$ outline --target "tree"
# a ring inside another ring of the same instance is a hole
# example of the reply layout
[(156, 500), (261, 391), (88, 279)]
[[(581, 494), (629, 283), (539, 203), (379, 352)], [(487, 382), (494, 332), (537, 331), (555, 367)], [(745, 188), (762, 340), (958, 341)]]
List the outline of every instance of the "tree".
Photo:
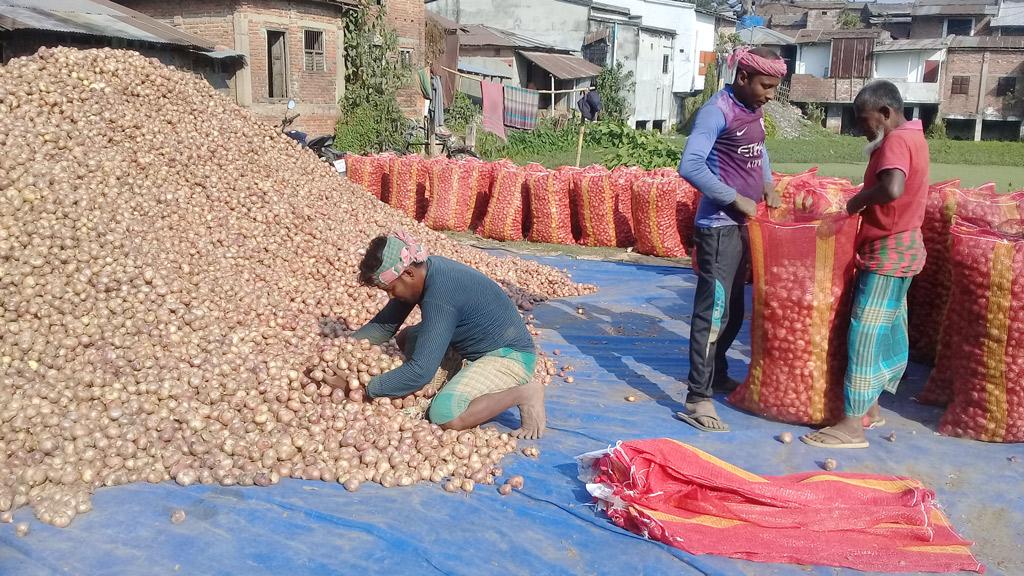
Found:
[(629, 99), (626, 95), (634, 90), (635, 84), (632, 71), (626, 71), (622, 62), (617, 62), (609, 66), (605, 67), (597, 78), (596, 82), (602, 105), (601, 119), (623, 121), (627, 119), (631, 112)]
[(336, 143), (341, 150), (357, 152), (382, 151), (398, 146), (401, 137), (404, 118), (396, 98), (397, 91), (410, 81), (412, 71), (400, 60), (397, 34), (385, 22), (386, 6), (381, 0), (360, 0), (359, 9), (347, 11), (345, 19), (345, 94), (339, 103), (341, 114), (336, 130)]

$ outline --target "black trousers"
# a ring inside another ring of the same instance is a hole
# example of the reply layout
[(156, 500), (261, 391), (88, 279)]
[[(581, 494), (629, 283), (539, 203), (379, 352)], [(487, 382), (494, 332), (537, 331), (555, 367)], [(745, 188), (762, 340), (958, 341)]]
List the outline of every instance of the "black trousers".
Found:
[(688, 402), (712, 397), (714, 385), (725, 380), (728, 375), (728, 364), (725, 356), (742, 326), (744, 317), (744, 290), (749, 264), (749, 243), (746, 226), (730, 225), (712, 228), (696, 228), (695, 233), (697, 281), (691, 324), (689, 358), (690, 362)]

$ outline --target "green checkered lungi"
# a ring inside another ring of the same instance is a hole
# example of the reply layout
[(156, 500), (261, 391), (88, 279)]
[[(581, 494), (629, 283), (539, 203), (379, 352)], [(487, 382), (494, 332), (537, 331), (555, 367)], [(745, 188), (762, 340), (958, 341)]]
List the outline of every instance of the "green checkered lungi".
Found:
[[(473, 361), (462, 360), (453, 349), (449, 348), (435, 379), (449, 377), (448, 381), (443, 385), (430, 404), (428, 415), (430, 421), (439, 425), (449, 422), (465, 411), (473, 400), (481, 396), (510, 389), (519, 385), (525, 385), (532, 380), (536, 365), (536, 355), (506, 348), (499, 349)], [(411, 356), (415, 348), (419, 325), (409, 328), (406, 339), (406, 355)]]
[(848, 343), (848, 366), (845, 379), (845, 415), (850, 416), (863, 416), (884, 390), (894, 393), (907, 367), (909, 350), (906, 295), (913, 277), (887, 276), (866, 271), (860, 271), (857, 278)]

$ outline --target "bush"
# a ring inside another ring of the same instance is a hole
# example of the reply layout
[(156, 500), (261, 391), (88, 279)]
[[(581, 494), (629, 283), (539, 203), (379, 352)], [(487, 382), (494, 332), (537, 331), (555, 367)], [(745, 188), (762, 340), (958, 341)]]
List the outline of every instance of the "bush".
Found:
[(465, 134), (466, 129), (482, 112), (481, 108), (472, 102), (472, 100), (464, 93), (460, 92), (456, 92), (452, 102), (448, 109), (446, 110), (445, 123), (448, 128), (454, 132), (461, 134)]
[(605, 166), (612, 167), (621, 165), (640, 166), (649, 169), (677, 165), (680, 157), (680, 149), (657, 132), (635, 130), (623, 122), (599, 122), (588, 127), (587, 142), (598, 147), (610, 149), (603, 159)]
[(819, 128), (824, 126), (825, 116), (825, 111), (824, 107), (816, 103), (810, 103), (806, 105), (805, 112), (805, 116), (809, 122)]
[(934, 140), (947, 140), (947, 136), (945, 124), (941, 118), (937, 118), (931, 125), (926, 134), (926, 138)]
[(622, 62), (617, 62), (603, 69), (596, 81), (598, 92), (601, 97), (602, 109), (600, 119), (619, 121), (625, 121), (630, 115), (631, 111), (629, 107), (630, 100), (626, 95), (634, 90), (635, 84), (632, 71), (626, 71)]

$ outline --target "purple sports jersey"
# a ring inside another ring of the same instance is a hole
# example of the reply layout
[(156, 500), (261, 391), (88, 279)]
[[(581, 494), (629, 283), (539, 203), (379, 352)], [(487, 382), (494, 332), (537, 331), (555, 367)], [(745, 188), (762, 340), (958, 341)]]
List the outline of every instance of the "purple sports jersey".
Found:
[(728, 87), (713, 96), (700, 111), (681, 161), (680, 173), (702, 193), (696, 219), (697, 226), (706, 227), (743, 223), (745, 218), (729, 206), (737, 193), (758, 203), (763, 199), (765, 178), (771, 176), (765, 146), (765, 133), (762, 109), (751, 110), (738, 101)]

